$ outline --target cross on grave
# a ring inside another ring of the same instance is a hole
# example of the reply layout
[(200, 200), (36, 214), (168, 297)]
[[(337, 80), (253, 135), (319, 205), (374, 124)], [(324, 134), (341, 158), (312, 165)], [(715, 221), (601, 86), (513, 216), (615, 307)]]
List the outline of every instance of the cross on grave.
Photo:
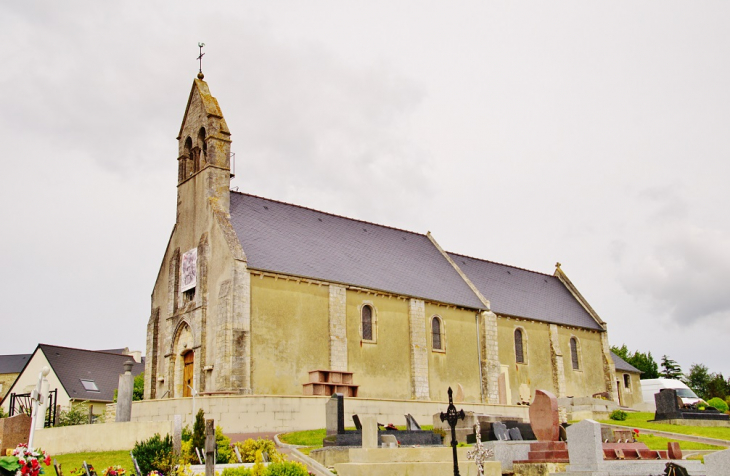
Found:
[(478, 476), (483, 476), (484, 472), (483, 464), (488, 458), (492, 458), (494, 455), (493, 449), (485, 449), (482, 444), (480, 432), (480, 425), (478, 421), (474, 424), (474, 429), (476, 437), (475, 447), (467, 452), (467, 459), (473, 459), (477, 466)]
[(451, 442), (454, 465), (454, 476), (460, 476), (457, 457), (456, 425), (459, 419), (465, 419), (465, 412), (462, 410), (457, 411), (454, 405), (452, 396), (453, 392), (450, 386), (448, 389), (449, 403), (446, 413), (441, 412), (440, 417), (441, 421), (447, 421), (451, 429)]

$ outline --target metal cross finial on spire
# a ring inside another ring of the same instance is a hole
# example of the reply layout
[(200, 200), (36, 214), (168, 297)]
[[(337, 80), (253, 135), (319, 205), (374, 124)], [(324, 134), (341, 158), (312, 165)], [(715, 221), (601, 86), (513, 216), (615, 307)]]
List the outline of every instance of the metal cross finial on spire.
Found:
[(200, 53), (197, 59), (199, 60), (199, 69), (198, 78), (202, 80), (204, 76), (202, 72), (202, 59), (205, 53), (202, 52), (202, 48), (206, 45), (204, 43), (200, 42), (198, 44), (200, 51)]

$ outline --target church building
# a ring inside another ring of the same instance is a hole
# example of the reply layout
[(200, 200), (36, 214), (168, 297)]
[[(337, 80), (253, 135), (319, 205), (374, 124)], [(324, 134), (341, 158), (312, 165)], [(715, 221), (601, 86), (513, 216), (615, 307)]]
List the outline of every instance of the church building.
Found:
[(350, 396), (382, 399), (444, 401), (449, 387), (457, 389), (464, 403), (515, 404), (531, 401), (537, 388), (548, 390), (559, 396), (588, 396), (601, 393), (618, 402), (615, 368), (609, 349), (607, 327), (557, 264), (554, 274), (544, 274), (443, 250), (433, 235), (416, 233), (230, 190), (231, 168), (231, 135), (219, 105), (200, 73), (192, 86), (179, 134), (177, 209), (174, 227), (154, 286), (148, 327), (145, 372), (145, 399), (176, 398), (195, 394), (326, 395), (336, 391)]

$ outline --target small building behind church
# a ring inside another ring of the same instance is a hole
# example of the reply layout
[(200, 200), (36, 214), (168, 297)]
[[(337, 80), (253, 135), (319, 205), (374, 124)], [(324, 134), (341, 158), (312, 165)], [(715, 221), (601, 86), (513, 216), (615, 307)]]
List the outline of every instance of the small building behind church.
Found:
[[(381, 399), (445, 401), (448, 387), (462, 386), (465, 402), (514, 405), (532, 400), (536, 388), (546, 389), (561, 397), (607, 393), (618, 402), (614, 361), (609, 350), (607, 326), (557, 264), (553, 274), (541, 273), (444, 250), (433, 235), (407, 231), (230, 190), (231, 168), (231, 135), (219, 105), (201, 74), (193, 83), (178, 136), (177, 208), (172, 232), (152, 293), (151, 314), (148, 320), (144, 399), (176, 398), (199, 394), (314, 395), (342, 392), (349, 396)], [(246, 158), (239, 160), (239, 173), (245, 173)]]

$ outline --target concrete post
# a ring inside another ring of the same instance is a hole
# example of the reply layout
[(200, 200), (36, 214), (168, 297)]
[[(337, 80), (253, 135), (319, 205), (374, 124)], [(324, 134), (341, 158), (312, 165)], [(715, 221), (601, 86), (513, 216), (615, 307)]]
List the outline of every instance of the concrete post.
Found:
[(214, 419), (207, 419), (205, 422), (205, 431), (206, 435), (205, 446), (205, 476), (215, 476), (215, 453), (216, 447)]
[(117, 397), (116, 422), (127, 422), (131, 421), (131, 410), (133, 395), (134, 378), (131, 373), (131, 370), (134, 364), (131, 360), (123, 362), (124, 373), (119, 376), (118, 391)]

